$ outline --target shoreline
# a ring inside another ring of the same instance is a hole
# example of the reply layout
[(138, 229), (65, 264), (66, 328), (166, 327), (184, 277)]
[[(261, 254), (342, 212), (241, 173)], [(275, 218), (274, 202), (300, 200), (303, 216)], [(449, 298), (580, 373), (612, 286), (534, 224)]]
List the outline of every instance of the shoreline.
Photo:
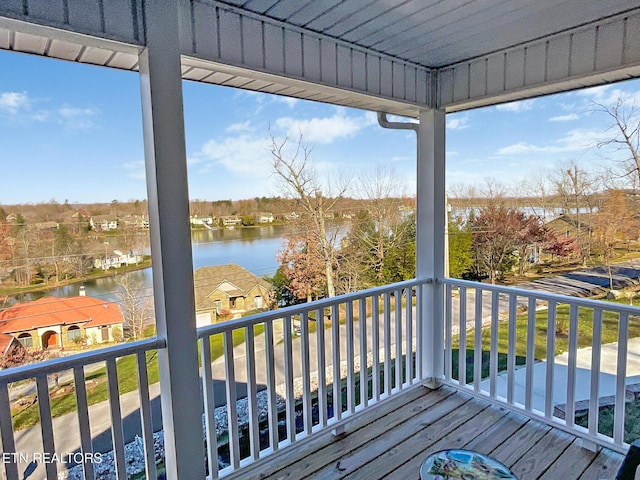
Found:
[(137, 265), (131, 265), (115, 269), (111, 269), (104, 271), (98, 271), (85, 277), (66, 280), (50, 284), (41, 284), (24, 287), (0, 287), (0, 305), (10, 297), (15, 297), (24, 294), (39, 293), (71, 285), (80, 284), (88, 281), (116, 276), (117, 274), (143, 270), (152, 266), (150, 256), (145, 255), (143, 261)]

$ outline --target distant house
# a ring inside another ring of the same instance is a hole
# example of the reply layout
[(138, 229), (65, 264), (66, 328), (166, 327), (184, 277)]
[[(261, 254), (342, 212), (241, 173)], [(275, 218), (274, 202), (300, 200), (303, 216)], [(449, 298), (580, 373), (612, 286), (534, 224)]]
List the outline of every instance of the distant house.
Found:
[(45, 297), (33, 302), (21, 303), (0, 312), (0, 333), (12, 336), (26, 348), (44, 349), (57, 348), (74, 345), (81, 339), (86, 339), (87, 344), (97, 344), (115, 341), (118, 336), (122, 334), (124, 321), (123, 312), (118, 304), (91, 297), (78, 296), (61, 298), (53, 297)]
[(143, 261), (143, 255), (136, 255), (131, 252), (124, 253), (119, 250), (115, 250), (111, 253), (107, 253), (106, 255), (94, 258), (94, 268), (105, 270), (112, 268), (119, 268), (124, 266), (137, 264)]
[(407, 206), (405, 205), (400, 205), (398, 208), (401, 218), (403, 221), (415, 214), (415, 209)]
[(52, 221), (48, 221), (46, 222), (39, 222), (34, 224), (35, 228), (40, 231), (54, 231), (58, 229), (60, 225), (56, 222)]
[(221, 217), (223, 225), (223, 226), (228, 227), (233, 227), (237, 225), (240, 225), (242, 222), (241, 218), (235, 215), (231, 215), (233, 216), (225, 216)]
[(257, 222), (258, 223), (262, 224), (267, 223), (272, 223), (274, 220), (274, 216), (272, 213), (266, 212), (260, 212), (255, 215)]
[(237, 264), (226, 264), (228, 265), (211, 266), (198, 268), (194, 274), (197, 321), (197, 326), (204, 326), (215, 322), (221, 314), (227, 313), (233, 315), (237, 315), (250, 310), (264, 308), (268, 306), (272, 297), (273, 289), (272, 285)]
[(118, 227), (118, 223), (117, 219), (109, 216), (92, 216), (89, 221), (91, 228), (97, 231), (103, 231), (116, 230)]
[(205, 217), (198, 217), (198, 215), (194, 215), (190, 217), (190, 224), (196, 226), (206, 226), (204, 225), (211, 226), (213, 223), (213, 218), (209, 216)]
[(122, 219), (125, 227), (130, 227), (138, 229), (149, 229), (149, 221), (148, 216), (144, 215), (127, 215)]
[(574, 217), (564, 214), (547, 223), (546, 225), (557, 237), (569, 237), (578, 238), (579, 235), (582, 239), (587, 238), (591, 235), (592, 231), (590, 226), (584, 222), (580, 222)]

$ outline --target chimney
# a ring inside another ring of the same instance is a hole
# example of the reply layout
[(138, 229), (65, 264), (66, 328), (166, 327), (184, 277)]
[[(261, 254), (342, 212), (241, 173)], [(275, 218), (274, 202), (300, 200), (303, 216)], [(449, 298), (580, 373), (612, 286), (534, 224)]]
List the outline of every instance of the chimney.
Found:
[(82, 284), (79, 288), (79, 296), (86, 296), (85, 286), (83, 285)]

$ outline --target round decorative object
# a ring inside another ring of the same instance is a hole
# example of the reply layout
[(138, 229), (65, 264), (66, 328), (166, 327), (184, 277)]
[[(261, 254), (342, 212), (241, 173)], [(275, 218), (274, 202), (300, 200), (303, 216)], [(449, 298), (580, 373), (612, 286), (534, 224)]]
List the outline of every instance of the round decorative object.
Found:
[(517, 480), (517, 477), (505, 466), (493, 459), (480, 453), (468, 450), (443, 450), (430, 455), (422, 464), (420, 470), (420, 476), (421, 480), (489, 480), (510, 479)]

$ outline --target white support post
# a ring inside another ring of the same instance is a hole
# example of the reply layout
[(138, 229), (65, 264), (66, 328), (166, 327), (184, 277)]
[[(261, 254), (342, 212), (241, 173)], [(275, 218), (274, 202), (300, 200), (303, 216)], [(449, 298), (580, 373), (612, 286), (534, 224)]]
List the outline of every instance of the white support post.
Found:
[(199, 381), (189, 213), (179, 37), (178, 0), (149, 0), (144, 3), (146, 47), (140, 56), (140, 74), (145, 154), (157, 335), (166, 340), (166, 348), (158, 350), (165, 449), (166, 477), (171, 480), (205, 478), (205, 454), (202, 432), (202, 408)]
[(441, 281), (444, 277), (445, 259), (446, 196), (445, 191), (445, 112), (435, 109), (428, 109), (420, 111), (420, 120), (418, 129), (417, 168), (417, 204), (416, 275), (418, 279), (429, 279), (433, 281), (424, 287), (423, 304), (421, 310), (422, 314), (418, 321), (422, 322), (421, 337), (417, 348), (422, 349), (422, 373), (428, 387), (437, 388), (439, 382), (444, 376), (444, 290)]

